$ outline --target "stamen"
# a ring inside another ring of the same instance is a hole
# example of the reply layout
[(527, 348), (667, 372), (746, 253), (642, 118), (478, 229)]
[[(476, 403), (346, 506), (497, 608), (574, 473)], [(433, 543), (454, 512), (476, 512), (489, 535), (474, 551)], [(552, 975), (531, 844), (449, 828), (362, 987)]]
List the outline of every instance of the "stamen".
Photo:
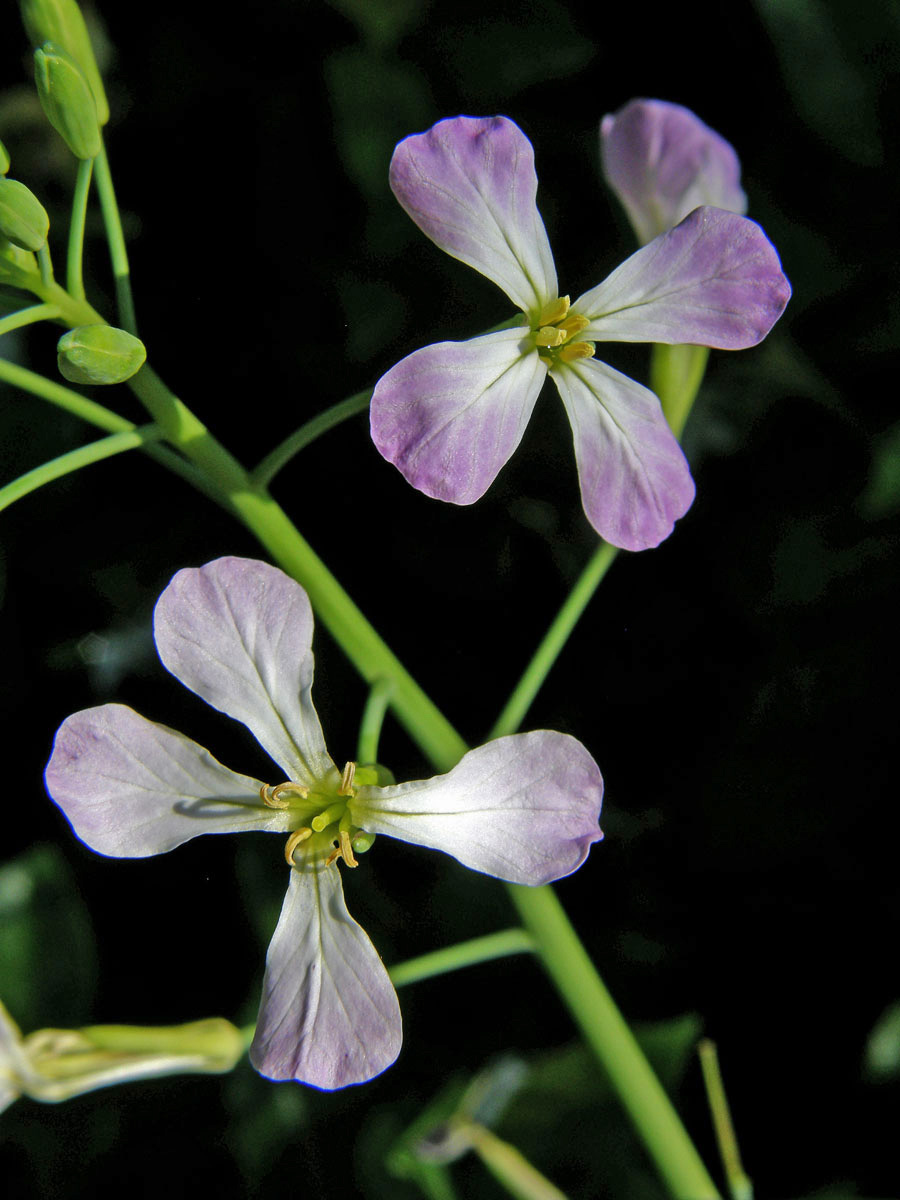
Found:
[(566, 340), (567, 334), (561, 329), (551, 326), (547, 326), (539, 329), (536, 335), (536, 345), (540, 347), (555, 347), (560, 345)]
[(589, 326), (590, 320), (586, 317), (580, 314), (575, 313), (568, 316), (564, 321), (560, 322), (558, 327), (566, 333), (567, 337), (569, 337), (580, 332)]
[(285, 782), (273, 787), (269, 785), (262, 784), (259, 792), (262, 802), (268, 807), (282, 810), (291, 807), (290, 800), (286, 797), (296, 796), (304, 799), (308, 797), (309, 789), (303, 785), (291, 782)]
[(593, 343), (583, 342), (575, 342), (565, 345), (559, 352), (558, 359), (563, 362), (573, 362), (579, 359), (593, 357), (595, 353), (595, 347)]
[(356, 762), (350, 761), (346, 763), (343, 771), (340, 785), (338, 789), (338, 795), (345, 796), (353, 795), (353, 783), (356, 770)]
[(538, 327), (555, 324), (562, 320), (568, 312), (570, 305), (570, 300), (569, 296), (564, 296), (548, 302), (542, 309), (537, 322)]
[(357, 867), (358, 863), (353, 854), (350, 836), (346, 830), (342, 829), (339, 833), (340, 848), (340, 852), (347, 866), (353, 868)]
[(292, 833), (289, 837), (285, 846), (285, 858), (289, 866), (294, 866), (293, 855), (298, 845), (312, 836), (313, 830), (307, 827), (301, 827)]

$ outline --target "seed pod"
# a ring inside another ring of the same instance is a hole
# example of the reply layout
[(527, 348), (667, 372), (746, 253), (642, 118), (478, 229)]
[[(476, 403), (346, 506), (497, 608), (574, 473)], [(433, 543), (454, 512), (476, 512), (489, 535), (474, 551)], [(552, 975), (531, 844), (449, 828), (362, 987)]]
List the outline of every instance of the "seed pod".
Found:
[(64, 140), (74, 155), (80, 159), (93, 159), (101, 151), (101, 138), (94, 98), (87, 81), (77, 62), (56, 44), (48, 41), (35, 52), (35, 80), (39, 98), (47, 118)]
[(5, 176), (8, 171), (10, 164), (10, 158), (1, 140), (0, 143), (0, 176)]
[(0, 234), (22, 250), (38, 251), (45, 245), (49, 228), (49, 218), (46, 211), (34, 195), (24, 184), (3, 176), (0, 180)]
[(140, 340), (122, 329), (100, 324), (77, 327), (62, 336), (57, 345), (59, 371), (68, 381), (81, 384), (104, 385), (120, 383), (130, 378), (140, 369), (146, 358), (146, 349)]
[(50, 40), (67, 52), (78, 64), (87, 80), (96, 105), (97, 120), (101, 126), (106, 124), (109, 118), (109, 109), (101, 77), (92, 48), (87, 28), (79, 7), (75, 0), (20, 0), (20, 7), (26, 31), (34, 46), (40, 46)]

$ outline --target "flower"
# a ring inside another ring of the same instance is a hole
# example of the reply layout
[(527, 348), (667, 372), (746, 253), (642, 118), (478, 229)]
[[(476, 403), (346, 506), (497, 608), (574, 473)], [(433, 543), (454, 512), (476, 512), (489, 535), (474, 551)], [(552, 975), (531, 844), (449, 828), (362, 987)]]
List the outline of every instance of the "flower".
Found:
[(113, 1084), (182, 1073), (222, 1073), (232, 1070), (245, 1050), (242, 1035), (228, 1020), (216, 1018), (168, 1027), (94, 1026), (81, 1029), (41, 1029), (24, 1037), (4, 1006), (0, 1002), (0, 1113), (23, 1094), (41, 1102), (58, 1102)]
[(440, 248), (491, 278), (524, 313), (524, 323), (464, 342), (442, 342), (419, 349), (398, 363), (377, 383), (371, 403), (371, 433), (377, 449), (418, 489), (431, 497), (468, 505), (482, 496), (518, 445), (548, 372), (558, 388), (571, 425), (584, 512), (597, 532), (610, 543), (633, 551), (654, 546), (667, 537), (693, 500), (694, 486), (686, 461), (653, 392), (594, 358), (594, 340), (697, 344), (733, 350), (755, 345), (767, 334), (787, 303), (791, 291), (775, 251), (758, 225), (736, 214), (705, 205), (642, 248), (573, 304), (559, 293), (553, 256), (536, 203), (537, 184), (530, 141), (510, 119), (457, 117), (402, 141), (393, 152), (390, 175), (393, 192), (412, 219)]
[(740, 162), (732, 146), (684, 106), (657, 100), (633, 99), (616, 113), (603, 116), (600, 128), (601, 165), (607, 182), (621, 202), (642, 245), (675, 226), (699, 206), (709, 205), (741, 215), (746, 212), (747, 199), (740, 185)]
[(115, 703), (75, 713), (60, 726), (46, 771), (46, 788), (84, 842), (103, 855), (141, 857), (167, 851), (199, 834), (260, 830), (288, 835), (284, 853), (291, 868), (287, 893), (269, 950), (251, 1062), (272, 1079), (296, 1079), (328, 1090), (366, 1081), (388, 1067), (400, 1052), (401, 1021), (397, 996), (375, 948), (346, 909), (337, 861), (353, 866), (379, 833), (444, 851), (474, 869), (520, 884), (540, 885), (575, 871), (601, 834), (597, 824), (602, 796), (601, 772), (582, 744), (566, 734), (542, 731), (500, 738), (466, 754), (449, 773), (424, 781), (377, 787), (377, 769), (348, 763), (341, 772), (329, 757), (311, 698), (313, 615), (304, 589), (277, 569), (255, 560), (225, 558), (176, 574), (157, 602), (153, 621), (157, 649), (167, 669), (210, 705), (245, 724), (279, 767), (282, 781), (271, 785), (229, 770), (187, 737)]

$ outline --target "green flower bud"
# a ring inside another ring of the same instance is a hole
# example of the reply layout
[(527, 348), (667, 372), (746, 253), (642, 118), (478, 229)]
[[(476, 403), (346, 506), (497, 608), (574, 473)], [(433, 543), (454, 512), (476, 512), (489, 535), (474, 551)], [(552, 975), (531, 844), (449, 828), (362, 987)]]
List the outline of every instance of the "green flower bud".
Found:
[(39, 47), (49, 40), (68, 53), (78, 64), (88, 83), (96, 105), (96, 115), (100, 125), (105, 125), (109, 118), (109, 109), (101, 77), (92, 48), (87, 28), (76, 0), (20, 0), (20, 7), (26, 31), (33, 44)]
[(5, 176), (8, 171), (10, 164), (10, 158), (1, 140), (0, 143), (0, 176)]
[(39, 276), (39, 270), (37, 262), (33, 253), (21, 249), (4, 237), (0, 235), (0, 282), (28, 290), (34, 276)]
[(45, 245), (49, 228), (49, 218), (46, 211), (34, 195), (24, 184), (3, 176), (0, 180), (0, 233), (16, 246), (28, 251), (38, 251)]
[(63, 335), (58, 342), (58, 364), (61, 374), (70, 382), (94, 385), (116, 384), (129, 379), (140, 369), (146, 358), (146, 351), (142, 342), (124, 330), (106, 325), (96, 324), (78, 327)]
[(94, 159), (101, 151), (101, 138), (94, 98), (86, 79), (76, 61), (57, 45), (49, 41), (35, 52), (35, 80), (39, 98), (47, 118), (64, 140), (74, 155), (80, 159)]

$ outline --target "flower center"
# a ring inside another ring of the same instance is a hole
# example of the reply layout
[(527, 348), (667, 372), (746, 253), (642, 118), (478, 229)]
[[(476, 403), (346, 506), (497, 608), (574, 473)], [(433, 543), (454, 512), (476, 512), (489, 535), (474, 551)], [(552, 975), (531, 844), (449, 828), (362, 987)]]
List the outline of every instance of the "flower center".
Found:
[(557, 365), (593, 356), (596, 351), (592, 342), (570, 340), (591, 324), (588, 318), (576, 313), (570, 313), (570, 300), (568, 296), (563, 296), (547, 303), (541, 311), (534, 334), (536, 347), (540, 358), (551, 369)]
[(351, 869), (359, 864), (353, 853), (363, 853), (371, 847), (375, 837), (352, 823), (348, 802), (356, 795), (354, 786), (357, 770), (355, 762), (347, 762), (335, 788), (334, 773), (314, 787), (289, 781), (273, 786), (263, 784), (260, 790), (260, 798), (267, 807), (296, 812), (299, 825), (290, 835), (285, 846), (285, 857), (289, 866), (296, 867), (301, 865), (295, 858), (296, 852), (302, 852), (307, 865), (324, 860), (324, 865), (329, 866), (341, 857)]

